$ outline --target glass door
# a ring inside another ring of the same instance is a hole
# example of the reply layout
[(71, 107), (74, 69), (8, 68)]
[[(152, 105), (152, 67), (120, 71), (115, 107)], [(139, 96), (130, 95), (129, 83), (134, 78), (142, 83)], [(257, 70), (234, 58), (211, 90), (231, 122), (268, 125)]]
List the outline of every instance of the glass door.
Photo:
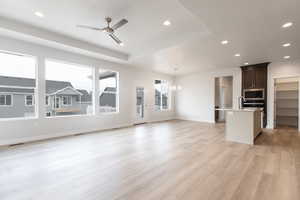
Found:
[(144, 88), (142, 87), (137, 87), (136, 90), (136, 124), (145, 123), (145, 97)]

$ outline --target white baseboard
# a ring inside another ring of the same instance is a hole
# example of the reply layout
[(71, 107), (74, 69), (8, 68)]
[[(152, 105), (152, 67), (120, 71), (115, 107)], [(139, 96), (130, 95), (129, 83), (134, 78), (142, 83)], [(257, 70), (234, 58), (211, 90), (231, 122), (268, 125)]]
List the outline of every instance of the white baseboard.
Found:
[(147, 123), (151, 123), (160, 122), (174, 120), (177, 118), (175, 117), (165, 117), (167, 118), (162, 118), (158, 119), (148, 120)]
[(200, 118), (189, 116), (176, 116), (176, 119), (181, 120), (194, 121), (206, 123), (215, 123), (215, 121), (213, 120), (204, 120)]

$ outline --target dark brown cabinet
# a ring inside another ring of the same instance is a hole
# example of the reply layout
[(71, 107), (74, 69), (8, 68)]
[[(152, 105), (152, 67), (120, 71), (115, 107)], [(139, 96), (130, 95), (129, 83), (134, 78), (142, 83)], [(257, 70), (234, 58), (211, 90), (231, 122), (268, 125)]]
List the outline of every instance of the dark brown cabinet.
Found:
[(260, 64), (251, 65), (247, 66), (243, 66), (241, 67), (242, 71), (242, 95), (244, 95), (244, 91), (246, 90), (253, 89), (263, 89), (264, 93), (264, 99), (262, 100), (245, 100), (249, 102), (244, 103), (244, 107), (262, 107), (264, 110), (264, 120), (263, 118), (264, 123), (264, 127), (266, 126), (267, 122), (267, 80), (268, 74), (267, 67), (269, 63), (262, 63)]
[(255, 70), (251, 68), (248, 69), (248, 68), (244, 70), (243, 70), (242, 74), (243, 73), (242, 77), (243, 75), (243, 88), (246, 89), (250, 89), (254, 88), (255, 71)]
[(267, 84), (267, 68), (265, 67), (260, 67), (255, 70), (255, 77), (254, 81), (255, 85), (254, 84), (255, 88), (266, 88)]
[(248, 66), (242, 67), (242, 71), (243, 89), (262, 89), (266, 87), (267, 81), (267, 68), (260, 65), (258, 66)]

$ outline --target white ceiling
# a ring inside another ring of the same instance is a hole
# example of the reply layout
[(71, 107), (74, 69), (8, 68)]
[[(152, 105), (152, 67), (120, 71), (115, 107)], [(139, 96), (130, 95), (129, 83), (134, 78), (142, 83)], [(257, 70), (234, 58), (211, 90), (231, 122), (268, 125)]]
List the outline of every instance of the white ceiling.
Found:
[[(215, 0), (151, 0), (53, 0), (49, 1), (33, 0), (22, 1), (18, 0), (0, 0), (0, 16), (43, 29), (78, 40), (82, 40), (100, 48), (94, 53), (100, 53), (104, 49), (108, 50), (111, 56), (123, 58), (125, 54), (129, 56), (128, 64), (155, 70), (166, 73), (174, 74), (174, 68), (179, 68), (176, 74), (185, 74), (212, 68), (235, 67), (247, 62), (251, 64), (268, 61), (279, 61), (286, 55), (290, 55), (292, 60), (300, 57), (300, 0), (229, 0), (225, 1)], [(123, 18), (129, 19), (129, 23), (118, 30), (116, 34), (125, 44), (124, 48), (116, 45), (112, 40), (102, 33), (76, 28), (76, 24), (83, 24), (102, 27), (105, 23), (103, 19), (107, 16), (111, 16), (115, 22)], [(295, 25), (287, 29), (282, 29), (280, 25), (291, 20)], [(39, 18), (34, 15), (34, 11), (44, 12), (45, 18)], [(162, 22), (168, 18), (173, 24), (169, 27), (163, 26)], [(230, 41), (228, 45), (221, 45), (220, 41), (225, 39)], [(292, 46), (284, 48), (281, 45), (286, 42), (290, 42)], [(242, 57), (234, 57), (234, 53), (240, 53)]]

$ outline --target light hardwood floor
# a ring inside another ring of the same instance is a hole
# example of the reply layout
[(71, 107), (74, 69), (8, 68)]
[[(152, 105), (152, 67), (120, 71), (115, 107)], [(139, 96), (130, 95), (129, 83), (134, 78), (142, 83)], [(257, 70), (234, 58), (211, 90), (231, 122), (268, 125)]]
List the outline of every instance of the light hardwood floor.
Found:
[(0, 150), (0, 200), (7, 200), (117, 200), (251, 200), (300, 200), (300, 138), (297, 132), (292, 129), (287, 129), (265, 132), (258, 138), (255, 146), (233, 143), (224, 141), (224, 126), (220, 124), (215, 125), (188, 121), (171, 121), (161, 123), (147, 124), (129, 128), (45, 141), (12, 147)]

